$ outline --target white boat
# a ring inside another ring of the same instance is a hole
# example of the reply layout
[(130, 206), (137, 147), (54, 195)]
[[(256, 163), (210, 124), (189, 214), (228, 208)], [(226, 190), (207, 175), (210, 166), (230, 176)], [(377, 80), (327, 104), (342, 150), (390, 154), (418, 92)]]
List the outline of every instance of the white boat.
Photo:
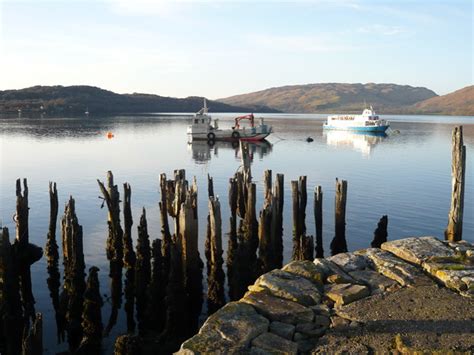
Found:
[[(272, 127), (265, 124), (263, 118), (260, 118), (260, 122), (257, 126), (255, 123), (255, 118), (253, 114), (236, 117), (234, 126), (229, 129), (219, 129), (218, 119), (212, 120), (211, 116), (208, 113), (207, 103), (204, 98), (204, 107), (196, 113), (190, 126), (188, 126), (187, 133), (194, 140), (206, 140), (210, 141), (225, 140), (262, 141), (272, 132)], [(243, 120), (249, 120), (249, 127), (241, 127), (240, 122)]]
[(385, 132), (389, 126), (389, 122), (383, 119), (380, 119), (378, 115), (376, 115), (374, 110), (371, 105), (370, 109), (364, 109), (362, 115), (334, 115), (328, 116), (327, 120), (323, 126), (324, 129), (345, 130), (353, 131), (370, 132)]

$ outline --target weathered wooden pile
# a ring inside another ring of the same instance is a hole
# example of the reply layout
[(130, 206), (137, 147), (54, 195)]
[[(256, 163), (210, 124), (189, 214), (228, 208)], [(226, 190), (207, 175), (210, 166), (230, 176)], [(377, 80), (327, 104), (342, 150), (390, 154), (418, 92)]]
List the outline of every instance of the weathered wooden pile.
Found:
[[(124, 306), (127, 322), (127, 334), (116, 339), (115, 354), (127, 354), (137, 350), (170, 352), (198, 331), (203, 301), (203, 264), (198, 247), (198, 195), (196, 179), (189, 183), (184, 170), (176, 170), (171, 180), (164, 174), (160, 175), (160, 201), (161, 237), (151, 240), (148, 231), (146, 213), (144, 208), (137, 229), (137, 246), (133, 247), (132, 234), (131, 187), (126, 182), (123, 186), (123, 228), (120, 208), (122, 201), (112, 173), (108, 171), (105, 183), (97, 180), (103, 201), (108, 210), (106, 253), (109, 263), (111, 310), (106, 326), (102, 324), (101, 309), (103, 302), (99, 288), (98, 268), (91, 267), (86, 281), (86, 264), (84, 259), (82, 229), (75, 212), (75, 202), (72, 197), (67, 201), (61, 223), (63, 265), (63, 283), (61, 278), (56, 230), (58, 211), (58, 196), (55, 182), (50, 184), (50, 218), (46, 246), (48, 285), (56, 318), (58, 343), (67, 340), (71, 353), (100, 353), (102, 337), (108, 335), (116, 322), (124, 294)], [(247, 145), (241, 143), (242, 166), (229, 181), (230, 225), (226, 261), (223, 257), (221, 204), (214, 192), (213, 179), (208, 177), (208, 210), (205, 252), (207, 271), (207, 313), (212, 314), (226, 304), (224, 262), (227, 268), (228, 298), (232, 302), (243, 297), (248, 289), (260, 276), (283, 266), (283, 232), (284, 176), (278, 173), (273, 183), (270, 169), (264, 173), (264, 202), (259, 215), (256, 209), (257, 189), (252, 177)], [(28, 189), (25, 179), (23, 195), (19, 179), (17, 183), (16, 240), (10, 245), (8, 229), (2, 229), (0, 250), (1, 304), (0, 342), (1, 352), (6, 354), (41, 353), (41, 315), (35, 313), (31, 284), (30, 265), (42, 257), (42, 249), (29, 243), (28, 234)], [(321, 186), (315, 187), (314, 196), (315, 238), (307, 233), (306, 222), (307, 193), (306, 176), (291, 182), (293, 205), (293, 261), (306, 261), (324, 257), (322, 208), (323, 194)], [(446, 237), (451, 240), (459, 240), (461, 231), (464, 176), (465, 149), (462, 144), (462, 129), (453, 132), (453, 160), (462, 162), (453, 165), (453, 205)], [(335, 235), (330, 246), (332, 256), (347, 251), (345, 232), (345, 218), (347, 194), (347, 181), (336, 179), (335, 212)], [(379, 247), (387, 238), (388, 217), (383, 215), (374, 233), (373, 247)], [(125, 281), (121, 277), (125, 267)]]
[(35, 301), (32, 288), (30, 266), (41, 258), (43, 252), (41, 248), (29, 242), (28, 216), (29, 216), (27, 179), (23, 179), (23, 192), (20, 178), (16, 182), (16, 212), (14, 216), (16, 227), (16, 237), (14, 243), (10, 243), (8, 228), (3, 228), (0, 240), (0, 276), (1, 284), (0, 301), (1, 305), (0, 340), (0, 353), (10, 354), (31, 353), (42, 353), (42, 314), (35, 314)]

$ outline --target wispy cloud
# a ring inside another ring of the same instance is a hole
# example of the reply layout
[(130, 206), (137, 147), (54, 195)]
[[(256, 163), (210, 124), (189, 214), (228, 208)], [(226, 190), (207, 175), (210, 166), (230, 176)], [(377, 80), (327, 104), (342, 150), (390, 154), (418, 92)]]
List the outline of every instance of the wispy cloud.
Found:
[[(115, 12), (125, 15), (168, 15), (178, 10), (180, 6), (194, 4), (194, 5), (205, 4), (220, 7), (218, 6), (229, 5), (239, 3), (249, 5), (254, 4), (256, 0), (168, 0), (104, 0), (110, 7)], [(291, 0), (292, 3), (319, 5), (351, 8), (356, 9), (360, 9), (360, 4), (358, 0)], [(259, 0), (258, 3), (269, 4), (279, 4), (288, 3), (290, 0)]]
[(286, 36), (282, 35), (256, 34), (247, 37), (249, 42), (254, 45), (268, 49), (277, 51), (301, 53), (310, 52), (331, 52), (348, 51), (353, 49), (353, 46), (338, 43), (331, 39), (327, 39), (319, 36), (301, 35)]
[(397, 35), (408, 32), (403, 28), (399, 26), (390, 26), (378, 24), (374, 24), (372, 25), (365, 26), (357, 28), (357, 32), (361, 33), (370, 34), (378, 34), (388, 36), (390, 36)]
[(112, 10), (122, 15), (146, 15), (150, 16), (163, 15), (168, 15), (176, 10), (178, 4), (185, 1), (156, 0), (105, 0)]

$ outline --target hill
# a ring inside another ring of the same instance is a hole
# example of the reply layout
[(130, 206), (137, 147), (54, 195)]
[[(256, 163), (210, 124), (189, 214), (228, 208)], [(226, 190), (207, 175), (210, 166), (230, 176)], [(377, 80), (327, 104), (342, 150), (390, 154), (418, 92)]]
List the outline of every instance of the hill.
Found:
[[(120, 94), (90, 86), (36, 86), (24, 89), (0, 91), (0, 114), (16, 114), (19, 108), (26, 114), (38, 114), (42, 111), (51, 116), (57, 116), (62, 115), (66, 116), (83, 115), (87, 109), (94, 115), (107, 115), (125, 113), (174, 112), (196, 112), (203, 106), (203, 97), (177, 98), (138, 93), (130, 94)], [(245, 106), (236, 106), (214, 101), (208, 101), (208, 105), (213, 112), (247, 112), (252, 110)], [(265, 107), (259, 107), (259, 112), (276, 112)]]
[(379, 113), (391, 113), (400, 112), (402, 108), (409, 106), (421, 101), (437, 96), (435, 92), (426, 88), (392, 84), (377, 84), (373, 83), (363, 84), (329, 83), (296, 85), (272, 88), (252, 93), (234, 96), (217, 100), (226, 104), (250, 107), (266, 106), (280, 111), (296, 113), (333, 112), (358, 112), (364, 108), (364, 103), (373, 105)]
[(459, 115), (474, 116), (474, 85), (472, 85), (448, 94), (431, 98), (420, 102), (413, 105), (412, 110), (415, 112), (430, 114), (438, 114)]

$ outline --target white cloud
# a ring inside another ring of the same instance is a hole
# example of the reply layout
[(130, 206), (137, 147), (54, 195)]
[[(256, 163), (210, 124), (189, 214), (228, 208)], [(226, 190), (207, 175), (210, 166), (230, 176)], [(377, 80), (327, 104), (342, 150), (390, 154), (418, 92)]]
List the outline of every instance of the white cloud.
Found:
[(404, 28), (397, 26), (389, 26), (377, 24), (372, 24), (374, 25), (365, 26), (358, 28), (357, 32), (361, 33), (370, 34), (379, 34), (389, 36), (401, 34), (407, 32)]
[(110, 6), (112, 10), (122, 15), (147, 15), (151, 16), (158, 15), (168, 15), (176, 9), (176, 5), (181, 1), (159, 0), (104, 0)]
[[(242, 3), (248, 5), (254, 4), (256, 0), (104, 0), (112, 9), (112, 10), (124, 15), (168, 15), (176, 11), (184, 4), (203, 4), (219, 6), (230, 4)], [(305, 4), (317, 4), (342, 7), (346, 7), (355, 9), (359, 9), (360, 7), (359, 1), (355, 0), (259, 0), (259, 3), (270, 4), (287, 3), (289, 2)]]
[(324, 38), (321, 36), (312, 36), (304, 35), (288, 36), (261, 34), (257, 34), (248, 37), (249, 41), (253, 44), (264, 48), (279, 51), (300, 53), (315, 52), (336, 52), (352, 50), (355, 47), (345, 44), (340, 44), (331, 39)]

